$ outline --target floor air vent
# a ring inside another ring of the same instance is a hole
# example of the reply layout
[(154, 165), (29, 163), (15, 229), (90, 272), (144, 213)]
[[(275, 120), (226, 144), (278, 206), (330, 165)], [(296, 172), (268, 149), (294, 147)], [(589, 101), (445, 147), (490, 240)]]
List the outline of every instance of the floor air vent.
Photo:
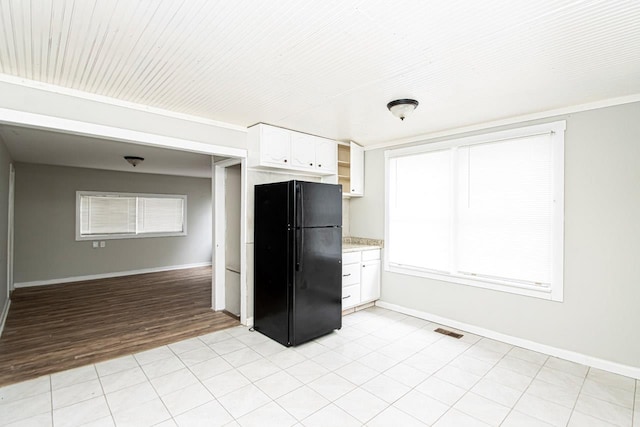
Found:
[(436, 330), (435, 328), (435, 332), (452, 337), (458, 339), (459, 339), (464, 336), (463, 335), (458, 333), (441, 328), (437, 328)]

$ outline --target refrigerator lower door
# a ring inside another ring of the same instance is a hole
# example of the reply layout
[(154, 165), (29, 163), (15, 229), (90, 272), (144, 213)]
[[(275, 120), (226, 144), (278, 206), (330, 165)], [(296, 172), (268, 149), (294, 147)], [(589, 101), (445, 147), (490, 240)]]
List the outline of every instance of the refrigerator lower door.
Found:
[(342, 230), (338, 227), (329, 227), (325, 228), (304, 228), (296, 230), (296, 265), (294, 275), (291, 344), (297, 345), (331, 332), (336, 329), (341, 328), (342, 312), (341, 298), (342, 294), (341, 258)]
[(293, 264), (293, 254), (292, 250), (294, 230), (288, 230), (282, 227), (261, 226), (255, 238), (255, 252), (254, 273), (255, 277), (254, 294), (254, 329), (284, 345), (289, 345), (290, 301), (290, 293), (289, 286)]

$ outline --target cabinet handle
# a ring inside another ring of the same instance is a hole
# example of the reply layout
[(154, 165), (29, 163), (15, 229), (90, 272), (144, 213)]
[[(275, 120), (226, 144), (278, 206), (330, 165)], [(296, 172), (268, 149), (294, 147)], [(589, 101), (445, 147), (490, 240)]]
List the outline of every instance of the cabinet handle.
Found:
[(349, 274), (343, 274), (343, 277), (347, 277), (351, 275), (351, 273), (347, 273)]
[(350, 190), (353, 192), (355, 192), (355, 189)]
[(318, 167), (321, 167), (321, 164), (318, 164)]
[(284, 159), (284, 163), (287, 163), (287, 159)]
[(342, 297), (343, 300), (346, 299), (350, 298), (352, 296), (350, 295), (349, 295), (345, 297)]
[(309, 163), (310, 166), (313, 166), (313, 163)]

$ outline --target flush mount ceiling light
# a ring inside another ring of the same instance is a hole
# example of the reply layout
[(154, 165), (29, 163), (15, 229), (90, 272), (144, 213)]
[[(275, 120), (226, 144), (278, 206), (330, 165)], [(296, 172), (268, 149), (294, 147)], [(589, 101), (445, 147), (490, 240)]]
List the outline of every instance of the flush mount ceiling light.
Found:
[(399, 99), (389, 102), (387, 105), (387, 107), (392, 114), (402, 120), (404, 120), (405, 117), (413, 112), (419, 104), (417, 100), (409, 99)]
[(135, 167), (143, 161), (144, 161), (144, 158), (143, 157), (133, 156), (124, 156), (124, 159), (130, 164), (134, 167)]

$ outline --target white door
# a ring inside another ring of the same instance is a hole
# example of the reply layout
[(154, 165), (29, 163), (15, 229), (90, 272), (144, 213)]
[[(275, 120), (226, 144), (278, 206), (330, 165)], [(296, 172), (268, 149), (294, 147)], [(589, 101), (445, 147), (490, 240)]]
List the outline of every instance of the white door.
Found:
[(291, 140), (291, 164), (293, 168), (313, 170), (316, 168), (315, 137), (309, 135), (297, 133), (293, 133)]
[(350, 148), (350, 195), (363, 196), (364, 194), (364, 148), (352, 142), (351, 141)]
[(361, 287), (360, 298), (362, 302), (369, 302), (380, 298), (380, 260), (362, 261), (361, 278)]
[(324, 138), (316, 138), (315, 145), (316, 169), (328, 174), (334, 174), (337, 170), (337, 143), (332, 140)]
[(266, 126), (264, 126), (262, 130), (262, 136), (260, 146), (260, 150), (261, 164), (271, 164), (275, 166), (286, 166), (291, 163), (290, 156), (290, 148), (291, 144), (290, 135), (290, 131), (284, 129)]

